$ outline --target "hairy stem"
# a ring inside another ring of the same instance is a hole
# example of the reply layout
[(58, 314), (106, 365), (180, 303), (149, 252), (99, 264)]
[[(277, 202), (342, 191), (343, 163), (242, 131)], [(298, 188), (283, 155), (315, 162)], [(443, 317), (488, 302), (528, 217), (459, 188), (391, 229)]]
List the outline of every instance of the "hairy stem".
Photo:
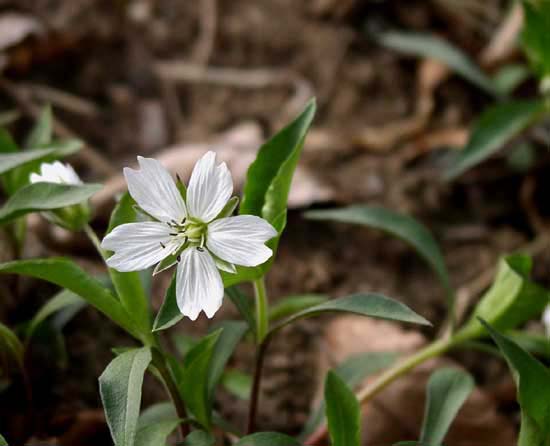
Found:
[[(383, 373), (375, 380), (361, 389), (356, 395), (357, 398), (362, 405), (367, 403), (394, 381), (419, 365), (432, 358), (442, 355), (452, 347), (456, 345), (457, 340), (451, 339), (441, 339), (435, 341), (407, 358), (404, 359)], [(327, 435), (327, 427), (325, 423), (317, 429), (305, 442), (306, 445), (314, 446), (320, 443)]]
[(258, 279), (253, 282), (255, 294), (256, 312), (256, 336), (257, 344), (261, 345), (268, 332), (269, 325), (268, 316), (268, 303), (264, 277)]

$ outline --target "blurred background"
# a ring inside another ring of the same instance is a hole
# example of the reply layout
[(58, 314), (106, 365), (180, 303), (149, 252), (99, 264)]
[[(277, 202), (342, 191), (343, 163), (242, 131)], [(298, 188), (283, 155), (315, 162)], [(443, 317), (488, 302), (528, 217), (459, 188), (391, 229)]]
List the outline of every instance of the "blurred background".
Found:
[[(358, 291), (378, 291), (401, 300), (438, 326), (445, 316), (445, 294), (429, 269), (405, 244), (370, 229), (304, 220), (303, 210), (361, 203), (378, 204), (416, 216), (431, 229), (440, 243), (464, 309), (490, 282), (499, 255), (522, 248), (537, 255), (536, 277), (547, 282), (548, 260), (542, 241), (549, 209), (541, 195), (548, 183), (548, 130), (543, 124), (529, 130), (488, 161), (449, 183), (440, 177), (451, 156), (466, 144), (475, 118), (494, 98), (433, 59), (412, 56), (380, 44), (379, 36), (387, 30), (414, 31), (439, 36), (459, 48), (488, 73), (495, 74), (505, 65), (526, 63), (516, 45), (522, 17), (515, 1), (491, 0), (0, 0), (0, 119), (18, 139), (27, 132), (44, 104), (52, 104), (57, 136), (81, 138), (87, 147), (69, 160), (86, 180), (107, 183), (95, 199), (96, 215), (93, 224), (99, 233), (105, 230), (114, 196), (126, 187), (120, 176), (122, 167), (135, 164), (136, 155), (155, 157), (186, 179), (199, 156), (210, 148), (228, 162), (237, 186), (242, 185), (247, 168), (262, 142), (297, 115), (313, 95), (319, 107), (291, 192), (289, 222), (268, 285), (272, 297), (308, 292), (339, 296)], [(44, 345), (34, 348), (30, 370), (34, 388), (35, 424), (30, 433), (20, 387), (10, 385), (0, 395), (0, 431), (66, 445), (110, 444), (97, 391), (97, 378), (111, 357), (110, 347), (130, 342), (95, 310), (84, 309), (67, 322), (60, 342), (55, 332), (44, 334)], [(407, 351), (424, 343), (437, 332), (410, 332), (393, 325), (350, 317), (305, 321), (285, 331), (272, 345), (262, 397), (260, 428), (296, 433), (304, 424), (326, 368), (359, 351)], [(515, 444), (516, 409), (513, 383), (503, 363), (478, 353), (456, 354), (454, 360), (469, 366), (482, 386), (452, 430), (448, 444), (507, 445)], [(385, 444), (415, 436), (421, 420), (425, 379), (437, 364), (433, 364), (388, 391), (368, 409), (367, 444)], [(87, 269), (99, 272), (99, 261), (85, 239), (48, 226), (36, 215), (29, 223), (36, 233), (26, 246), (25, 256), (74, 255)], [(1, 277), (0, 319), (13, 326), (29, 318), (56, 289), (42, 283)], [(222, 413), (242, 425), (247, 403), (226, 390), (217, 404)], [(197, 324), (180, 323), (175, 348), (193, 333), (204, 333), (208, 322), (203, 316)], [(244, 347), (237, 354), (232, 367), (249, 374), (253, 351)], [(520, 98), (536, 94), (537, 84), (526, 76), (513, 93)], [(145, 405), (164, 396), (152, 381), (146, 386)], [(169, 275), (154, 281), (156, 308), (160, 304)], [(227, 301), (219, 317), (234, 317), (236, 312)], [(0, 256), (3, 262), (14, 256), (3, 241)], [(53, 352), (50, 334), (60, 343)]]

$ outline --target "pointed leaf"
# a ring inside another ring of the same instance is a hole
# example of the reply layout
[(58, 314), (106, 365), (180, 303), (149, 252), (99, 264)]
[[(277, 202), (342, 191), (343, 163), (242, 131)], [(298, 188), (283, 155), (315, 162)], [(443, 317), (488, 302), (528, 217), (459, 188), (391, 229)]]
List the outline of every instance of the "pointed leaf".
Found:
[(521, 42), (524, 50), (527, 55), (532, 67), (536, 73), (541, 79), (550, 74), (550, 38), (548, 32), (550, 28), (550, 3), (546, 0), (522, 0), (525, 22), (521, 36)]
[(483, 90), (498, 97), (500, 93), (495, 87), (493, 82), (470, 57), (461, 50), (443, 39), (433, 35), (407, 32), (390, 31), (375, 35), (377, 42), (386, 47), (403, 53), (424, 58), (433, 59), (443, 63), (458, 74)]
[(443, 368), (433, 373), (429, 380), (427, 390), (427, 401), (425, 410), (422, 430), (420, 439), (420, 443), (429, 446), (441, 446), (447, 432), (457, 413), (473, 390), (475, 385), (473, 378), (467, 373), (461, 370), (448, 368)]
[(522, 426), (518, 446), (550, 446), (550, 371), (541, 363), (507, 337), (503, 335), (485, 321), (480, 320), (493, 339), (506, 359), (514, 377), (518, 390), (518, 399), (522, 412)]
[[(260, 148), (255, 161), (249, 166), (239, 213), (257, 215), (268, 221), (278, 231), (278, 236), (271, 240), (268, 244), (275, 254), (279, 238), (283, 231), (286, 223), (287, 201), (293, 175), (301, 153), (307, 132), (312, 122), (316, 107), (315, 101), (311, 100), (307, 105), (304, 111), (291, 123), (276, 134)], [(236, 274), (222, 272), (225, 288), (244, 281), (249, 281), (263, 276), (269, 269), (273, 261), (273, 257), (262, 265), (252, 268), (238, 267)]]
[[(151, 328), (151, 324), (149, 306), (149, 300), (145, 292), (140, 276), (139, 272), (121, 272), (109, 267), (109, 274), (122, 304), (141, 332), (149, 334)], [(125, 193), (119, 201), (112, 213), (107, 234), (119, 225), (136, 221), (136, 213), (133, 207), (135, 203), (128, 193)]]
[(195, 347), (190, 350), (186, 356), (184, 364), (184, 368), (181, 380), (178, 384), (184, 400), (188, 408), (200, 424), (209, 429), (211, 423), (212, 407), (212, 401), (209, 394), (210, 382), (210, 377), (209, 372), (217, 341), (223, 330), (222, 328), (203, 338)]
[(183, 315), (179, 309), (177, 304), (176, 289), (176, 273), (174, 273), (169, 287), (166, 292), (164, 300), (158, 312), (153, 325), (153, 331), (159, 331), (164, 330), (174, 325), (182, 319), (183, 319)]
[(382, 207), (362, 205), (336, 209), (331, 209), (306, 212), (305, 216), (310, 219), (319, 220), (326, 220), (363, 225), (379, 229), (400, 238), (412, 246), (418, 253), (431, 267), (436, 274), (447, 291), (451, 292), (450, 282), (444, 259), (437, 243), (427, 228), (412, 217), (389, 210)]
[(69, 290), (81, 297), (135, 337), (139, 338), (139, 334), (135, 329), (125, 310), (113, 294), (98, 281), (89, 275), (73, 262), (64, 258), (49, 258), (7, 262), (0, 265), (0, 273), (10, 273), (33, 277), (51, 282)]
[(27, 138), (24, 145), (25, 149), (33, 149), (41, 145), (47, 144), (51, 142), (53, 134), (52, 127), (52, 122), (53, 118), (51, 106), (45, 105), (42, 110), (39, 117)]
[(332, 446), (360, 446), (360, 407), (357, 399), (352, 391), (336, 373), (329, 371), (326, 378), (325, 385), (326, 417), (327, 415), (328, 427)]
[(273, 327), (272, 332), (277, 331), (283, 327), (297, 320), (318, 315), (323, 313), (340, 312), (354, 313), (356, 314), (378, 318), (419, 324), (422, 325), (432, 325), (427, 320), (413, 311), (404, 304), (379, 294), (371, 293), (366, 294), (355, 294), (341, 298), (332, 300), (322, 304), (314, 306), (293, 315)]
[(0, 446), (9, 446), (7, 442), (3, 436), (1, 434), (0, 436)]
[(23, 362), (24, 348), (21, 342), (14, 332), (4, 324), (0, 323), (0, 367), (9, 370), (13, 364), (18, 371), (22, 371), (24, 366)]
[(233, 286), (225, 289), (225, 293), (230, 299), (233, 303), (239, 312), (242, 317), (247, 323), (252, 333), (255, 334), (256, 329), (254, 309), (250, 298), (245, 294), (236, 286)]
[(8, 200), (0, 210), (0, 225), (8, 222), (27, 213), (52, 210), (78, 204), (86, 201), (93, 195), (100, 190), (103, 186), (94, 184), (74, 185), (47, 183), (34, 183), (17, 190)]
[(278, 301), (269, 308), (269, 317), (270, 321), (278, 320), (292, 315), (293, 314), (311, 307), (325, 302), (329, 299), (328, 296), (316, 294), (303, 294), (305, 295), (288, 296)]
[(234, 446), (303, 446), (299, 442), (294, 439), (293, 438), (283, 434), (275, 432), (260, 432), (241, 438), (236, 444), (235, 442)]
[(548, 301), (548, 291), (529, 280), (529, 275), (532, 265), (531, 259), (527, 256), (516, 254), (502, 258), (492, 286), (483, 296), (475, 308), (471, 318), (455, 336), (459, 339), (475, 339), (485, 334), (483, 327), (479, 322), (478, 318), (484, 319), (497, 329), (505, 331), (513, 329), (528, 320), (541, 314)]
[(99, 382), (100, 393), (105, 412), (106, 418), (115, 446), (131, 446), (135, 444), (141, 400), (142, 388), (144, 374), (152, 359), (151, 349), (145, 347), (138, 349), (133, 349), (122, 354), (114, 359), (107, 367), (100, 377)]
[(497, 104), (484, 111), (472, 130), (470, 138), (466, 146), (461, 150), (445, 173), (445, 179), (452, 180), (459, 176), (467, 170), (483, 161), (496, 152), (507, 142), (537, 120), (544, 111), (544, 104), (542, 100), (533, 100), (529, 101), (516, 101)]

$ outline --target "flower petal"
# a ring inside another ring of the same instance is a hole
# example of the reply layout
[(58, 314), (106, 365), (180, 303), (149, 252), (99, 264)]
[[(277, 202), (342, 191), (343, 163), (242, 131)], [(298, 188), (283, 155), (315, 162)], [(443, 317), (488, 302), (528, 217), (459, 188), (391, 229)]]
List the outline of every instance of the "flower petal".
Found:
[(177, 303), (181, 312), (192, 320), (197, 318), (201, 310), (203, 309), (208, 318), (212, 318), (222, 303), (224, 291), (222, 280), (211, 255), (205, 250), (201, 251), (195, 248), (187, 248), (181, 255), (181, 260), (177, 268), (176, 289)]
[(108, 266), (122, 272), (142, 270), (157, 263), (169, 255), (175, 247), (170, 235), (171, 229), (167, 224), (156, 222), (141, 222), (124, 224), (115, 227), (103, 240), (101, 246), (104, 250), (114, 251), (114, 254), (106, 260)]
[(276, 230), (265, 220), (259, 217), (251, 215), (241, 215), (216, 220), (208, 225), (208, 231), (206, 244), (207, 248), (211, 251), (218, 257), (228, 262), (249, 267), (260, 265), (269, 259), (273, 254), (272, 250), (265, 245), (266, 242), (277, 235)]
[(129, 193), (143, 210), (161, 221), (166, 222), (173, 220), (180, 222), (186, 215), (186, 210), (184, 201), (173, 179), (170, 174), (162, 165), (159, 161), (151, 158), (146, 158), (138, 156), (138, 161), (141, 168), (140, 171), (129, 168), (124, 168), (124, 173), (128, 186)]
[(68, 164), (64, 164), (58, 161), (51, 163), (42, 163), (40, 167), (40, 174), (31, 173), (30, 178), (30, 183), (45, 182), (61, 184), (77, 185), (83, 183), (72, 166)]
[(209, 222), (215, 218), (222, 210), (230, 198), (233, 191), (232, 177), (225, 163), (215, 166), (216, 156), (214, 152), (209, 151), (196, 163), (191, 176), (187, 193), (187, 203), (190, 216), (197, 218), (205, 222)]

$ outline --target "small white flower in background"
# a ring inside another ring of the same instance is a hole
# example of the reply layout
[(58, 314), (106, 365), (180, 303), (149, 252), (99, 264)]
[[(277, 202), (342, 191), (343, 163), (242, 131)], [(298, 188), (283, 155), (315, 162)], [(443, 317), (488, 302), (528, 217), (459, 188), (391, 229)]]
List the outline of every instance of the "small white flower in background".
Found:
[(272, 250), (264, 244), (278, 233), (265, 219), (252, 215), (226, 216), (220, 214), (230, 199), (233, 191), (232, 177), (225, 163), (217, 165), (214, 152), (208, 152), (195, 164), (184, 200), (169, 172), (155, 159), (137, 157), (141, 170), (123, 169), (130, 194), (140, 207), (157, 221), (130, 223), (118, 226), (103, 239), (102, 247), (115, 253), (106, 261), (109, 266), (120, 271), (142, 270), (159, 263), (155, 271), (163, 270), (177, 262), (176, 285), (177, 304), (181, 312), (192, 320), (196, 319), (202, 309), (210, 319), (222, 304), (224, 289), (222, 279), (218, 269), (234, 273), (236, 265), (252, 267), (262, 264), (272, 256)]
[(62, 184), (77, 185), (82, 184), (82, 182), (78, 175), (73, 168), (73, 167), (68, 164), (64, 164), (58, 161), (51, 163), (42, 163), (40, 167), (40, 174), (35, 173), (31, 173), (29, 179), (31, 183), (35, 183), (42, 182)]
[(542, 320), (543, 323), (545, 327), (547, 335), (550, 336), (550, 305), (548, 305), (543, 313)]

